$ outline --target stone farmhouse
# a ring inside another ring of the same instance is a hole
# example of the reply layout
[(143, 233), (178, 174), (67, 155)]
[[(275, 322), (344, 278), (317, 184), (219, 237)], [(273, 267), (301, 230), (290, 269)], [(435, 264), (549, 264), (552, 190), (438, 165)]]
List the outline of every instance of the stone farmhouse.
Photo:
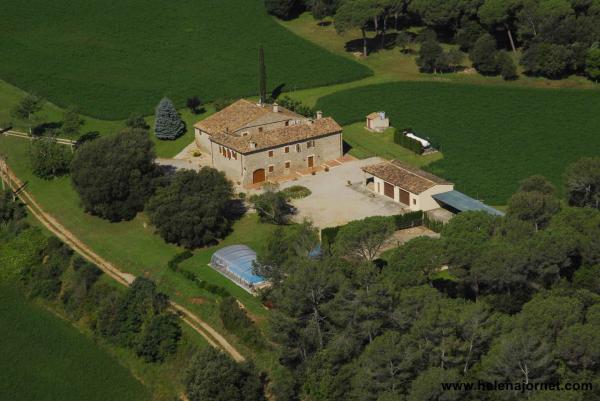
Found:
[(330, 117), (323, 117), (319, 111), (314, 118), (307, 118), (275, 104), (259, 104), (241, 99), (209, 117), (195, 124), (195, 141), (200, 150), (210, 156), (213, 167), (222, 171), (236, 183), (243, 185), (255, 184), (277, 177), (293, 176), (297, 171), (314, 169), (328, 161), (340, 158), (343, 152), (342, 127)]

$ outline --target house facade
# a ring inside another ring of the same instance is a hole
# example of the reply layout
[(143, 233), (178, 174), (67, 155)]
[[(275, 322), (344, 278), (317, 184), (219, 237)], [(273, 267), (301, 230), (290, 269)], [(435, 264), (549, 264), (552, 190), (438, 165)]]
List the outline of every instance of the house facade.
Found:
[(379, 194), (390, 198), (413, 211), (427, 211), (440, 208), (440, 206), (433, 196), (442, 193), (448, 192), (454, 190), (454, 184), (432, 174), (398, 161), (392, 160), (368, 166), (362, 167), (365, 174), (365, 184), (373, 191)]
[(195, 124), (195, 141), (200, 150), (210, 155), (213, 167), (222, 171), (235, 182), (242, 185), (256, 184), (274, 178), (294, 175), (296, 171), (315, 168), (328, 161), (340, 158), (343, 152), (342, 129), (332, 118), (324, 117), (319, 111), (315, 118), (307, 118), (277, 105), (257, 104), (242, 99), (206, 119)]

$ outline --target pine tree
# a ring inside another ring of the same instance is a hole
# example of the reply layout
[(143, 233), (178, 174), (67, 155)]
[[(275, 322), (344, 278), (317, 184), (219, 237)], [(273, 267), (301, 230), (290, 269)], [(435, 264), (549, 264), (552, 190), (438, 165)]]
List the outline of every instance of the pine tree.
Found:
[(260, 101), (263, 105), (266, 101), (266, 91), (267, 93), (266, 84), (266, 70), (264, 58), (264, 52), (262, 44), (259, 49), (259, 91)]
[(185, 132), (185, 125), (175, 107), (170, 99), (163, 97), (156, 108), (155, 135), (160, 139), (167, 139), (172, 140), (177, 138)]

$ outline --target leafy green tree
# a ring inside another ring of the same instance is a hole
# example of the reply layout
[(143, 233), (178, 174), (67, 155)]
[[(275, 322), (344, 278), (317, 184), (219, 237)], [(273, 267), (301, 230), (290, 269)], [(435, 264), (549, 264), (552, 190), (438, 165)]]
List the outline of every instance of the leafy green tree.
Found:
[(544, 76), (553, 79), (558, 79), (569, 73), (572, 52), (565, 46), (546, 42), (533, 44), (525, 50), (521, 59), (521, 63), (528, 74)]
[(170, 355), (175, 353), (182, 334), (179, 317), (174, 314), (169, 312), (165, 312), (154, 316), (145, 323), (140, 335), (141, 337), (136, 348), (136, 354), (141, 357), (147, 362), (162, 362)]
[(573, 278), (573, 282), (574, 286), (592, 291), (600, 295), (600, 265), (595, 265), (593, 266), (584, 266), (578, 269), (575, 273)]
[(569, 327), (562, 331), (557, 340), (557, 351), (560, 356), (572, 370), (587, 370), (592, 369), (596, 370), (600, 365), (600, 347), (597, 346), (600, 344), (600, 326), (589, 323), (584, 324), (578, 323)]
[(81, 128), (84, 122), (78, 112), (77, 108), (71, 106), (65, 110), (62, 123), (61, 130), (63, 134), (70, 137), (74, 137), (78, 136), (81, 132)]
[(517, 192), (509, 199), (508, 206), (507, 216), (515, 218), (532, 223), (537, 231), (547, 226), (552, 216), (560, 210), (560, 201), (552, 195), (545, 194), (535, 191), (529, 192)]
[(385, 268), (386, 274), (393, 278), (392, 281), (396, 285), (402, 286), (407, 283), (410, 286), (419, 285), (430, 282), (431, 274), (439, 270), (445, 262), (444, 244), (440, 240), (428, 237), (419, 237), (409, 241), (402, 246), (395, 249), (389, 259), (388, 264)]
[(481, 22), (486, 25), (492, 28), (502, 27), (506, 31), (513, 53), (516, 52), (515, 44), (511, 30), (511, 26), (514, 22), (514, 14), (515, 10), (519, 5), (519, 1), (509, 0), (486, 0), (478, 9), (478, 15)]
[(125, 122), (126, 127), (147, 130), (151, 129), (150, 128), (150, 127), (142, 115), (133, 113), (132, 112)]
[(498, 55), (495, 38), (488, 34), (483, 34), (475, 43), (470, 51), (469, 56), (474, 67), (481, 73), (485, 75), (496, 75), (499, 71), (499, 66), (497, 62), (497, 53)]
[(264, 52), (262, 45), (259, 47), (258, 62), (259, 88), (259, 96), (261, 104), (265, 104), (267, 99), (267, 79)]
[(263, 193), (251, 196), (249, 200), (252, 205), (257, 212), (261, 220), (262, 221), (280, 225), (288, 223), (289, 218), (293, 211), (292, 207), (288, 202), (284, 193), (278, 190), (278, 187), (274, 185), (265, 185), (263, 188)]
[(451, 49), (445, 53), (445, 56), (446, 62), (450, 68), (454, 71), (456, 71), (458, 67), (460, 67), (465, 57), (465, 54), (461, 51), (457, 49)]
[(156, 107), (155, 116), (155, 134), (158, 139), (169, 140), (173, 140), (182, 135), (185, 131), (185, 124), (182, 119), (171, 100), (165, 97), (164, 96)]
[(233, 196), (233, 188), (231, 183), (222, 172), (208, 167), (204, 167), (198, 172), (186, 170), (177, 171), (166, 186), (157, 189), (156, 193), (148, 201), (146, 209), (152, 224), (157, 228), (158, 232), (164, 240), (190, 249), (215, 243), (229, 232), (231, 221), (228, 212)]
[(366, 262), (371, 262), (376, 258), (385, 242), (388, 240), (395, 230), (395, 225), (392, 219), (384, 217), (376, 216), (351, 222), (341, 228), (336, 238), (335, 247), (337, 254), (356, 260)]
[(338, 33), (342, 34), (352, 29), (360, 29), (362, 34), (363, 50), (363, 56), (367, 57), (368, 53), (366, 31), (368, 23), (379, 15), (384, 11), (380, 3), (369, 0), (347, 0), (342, 2), (337, 11), (335, 17), (335, 28)]
[(447, 64), (444, 55), (444, 51), (438, 42), (433, 40), (428, 40), (421, 44), (416, 62), (422, 72), (431, 72), (436, 73), (448, 65)]
[(153, 145), (148, 136), (147, 131), (138, 129), (127, 129), (116, 135), (103, 137), (93, 141), (84, 143), (75, 154), (71, 167), (71, 175), (74, 186), (79, 195), (84, 208), (87, 212), (111, 221), (129, 220), (133, 218), (143, 207), (153, 190), (153, 181), (157, 175), (157, 171), (154, 161), (155, 155)]
[(58, 296), (61, 290), (62, 284), (62, 274), (67, 268), (69, 264), (72, 252), (68, 247), (55, 237), (51, 237), (46, 240), (46, 244), (40, 251), (36, 260), (31, 260), (29, 264), (21, 267), (21, 281), (25, 284), (28, 294), (31, 298), (40, 297), (49, 300), (55, 300)]
[(499, 69), (500, 74), (504, 80), (508, 81), (509, 80), (514, 80), (518, 78), (517, 68), (513, 60), (509, 54), (505, 51), (499, 51), (496, 56), (496, 62)]
[(261, 379), (255, 372), (256, 368), (250, 364), (237, 364), (223, 353), (211, 347), (204, 347), (193, 359), (184, 380), (187, 398), (191, 401), (265, 401)]
[[(557, 363), (551, 350), (550, 344), (544, 339), (521, 330), (515, 330), (500, 337), (483, 358), (479, 375), (480, 379), (489, 382), (532, 383), (542, 383), (553, 382), (556, 378)], [(519, 393), (514, 391), (513, 396)]]
[(568, 166), (565, 175), (565, 184), (567, 191), (567, 197), (569, 205), (580, 207), (591, 207), (596, 209), (600, 209), (600, 158), (583, 158)]
[(451, 401), (460, 400), (462, 396), (460, 391), (450, 391), (442, 389), (442, 383), (451, 383), (460, 382), (461, 379), (457, 371), (453, 369), (444, 369), (437, 367), (432, 367), (420, 374), (411, 384), (411, 390), (407, 401)]
[(30, 160), (33, 172), (37, 176), (45, 179), (49, 179), (69, 173), (69, 168), (72, 157), (72, 153), (68, 150), (68, 146), (57, 143), (53, 138), (48, 138), (45, 137), (34, 140), (31, 144), (30, 149)]
[(11, 190), (7, 189), (0, 193), (0, 226), (7, 225), (12, 222), (16, 222), (25, 218), (26, 214), (25, 206), (17, 199), (15, 199)]
[(593, 48), (588, 50), (585, 61), (585, 72), (589, 78), (595, 82), (598, 82), (598, 79), (600, 79), (600, 48)]
[(26, 121), (29, 127), (29, 133), (31, 136), (34, 122), (35, 114), (42, 110), (45, 103), (45, 99), (36, 95), (28, 94), (21, 100), (13, 110), (13, 115), (17, 118), (21, 120)]
[(554, 342), (562, 330), (577, 323), (583, 322), (584, 314), (584, 306), (581, 301), (573, 297), (557, 295), (551, 293), (539, 293), (529, 302), (523, 306), (521, 313), (517, 316), (517, 326), (523, 328), (531, 336), (548, 339), (550, 342)]
[(543, 176), (539, 175), (533, 175), (528, 177), (521, 181), (519, 188), (519, 191), (524, 192), (537, 192), (548, 195), (554, 195), (556, 192), (556, 188), (548, 179)]
[(468, 52), (473, 46), (477, 39), (481, 37), (485, 32), (483, 28), (478, 22), (473, 20), (469, 20), (460, 27), (455, 36), (455, 41), (459, 46), (461, 50)]
[(283, 19), (287, 19), (291, 17), (296, 6), (298, 0), (264, 0), (264, 2), (267, 12), (278, 17)]

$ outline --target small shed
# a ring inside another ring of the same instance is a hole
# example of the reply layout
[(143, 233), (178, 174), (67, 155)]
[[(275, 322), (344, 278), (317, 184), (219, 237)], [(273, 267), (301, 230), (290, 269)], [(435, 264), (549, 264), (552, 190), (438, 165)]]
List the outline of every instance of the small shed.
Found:
[(366, 128), (371, 131), (380, 132), (384, 131), (390, 127), (389, 118), (387, 117), (385, 112), (382, 111), (378, 112), (374, 112), (370, 114), (366, 117)]
[(253, 265), (257, 258), (256, 252), (246, 245), (232, 245), (223, 248), (217, 251), (213, 254), (209, 265), (238, 285), (250, 292), (252, 292), (258, 287), (266, 283), (264, 278), (253, 273)]

